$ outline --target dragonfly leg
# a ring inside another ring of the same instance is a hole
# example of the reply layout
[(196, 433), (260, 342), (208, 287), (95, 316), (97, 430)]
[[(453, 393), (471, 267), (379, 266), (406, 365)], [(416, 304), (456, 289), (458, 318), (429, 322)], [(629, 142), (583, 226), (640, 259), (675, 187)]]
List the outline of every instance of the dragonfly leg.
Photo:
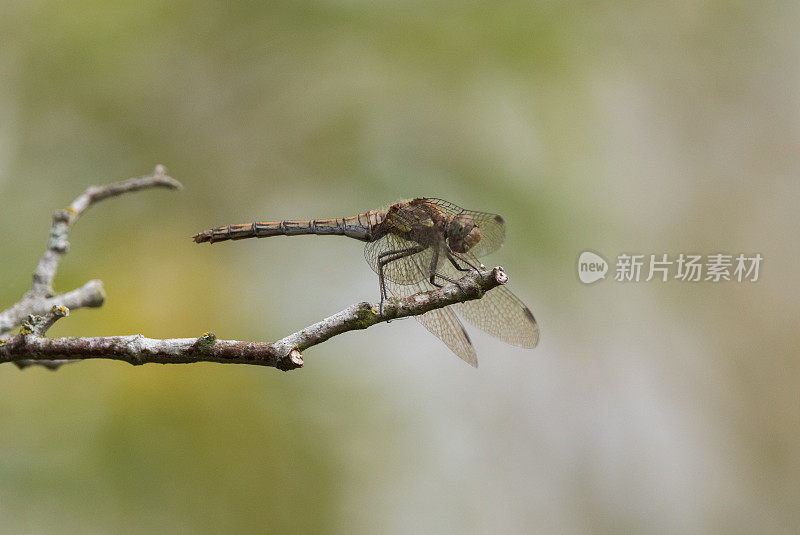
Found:
[(419, 252), (423, 251), (426, 247), (422, 245), (417, 245), (417, 246), (401, 249), (386, 251), (378, 255), (378, 261), (377, 265), (378, 269), (379, 282), (381, 297), (379, 308), (379, 313), (382, 314), (384, 301), (387, 299), (387, 294), (385, 281), (384, 268), (388, 263), (410, 256)]
[[(437, 277), (438, 278), (451, 283), (455, 283), (461, 289), (459, 281), (450, 278), (436, 271), (436, 267), (438, 263), (439, 250), (437, 248), (434, 254), (431, 264), (431, 273), (429, 281), (432, 285), (440, 289), (443, 285), (436, 282)], [(446, 253), (449, 260), (458, 271), (470, 271), (470, 269), (463, 268), (458, 265), (452, 253), (448, 249)]]
[[(436, 247), (431, 261), (429, 282), (434, 286), (440, 289), (443, 285), (436, 282), (436, 278), (452, 283), (458, 284), (458, 281), (450, 278), (436, 271), (436, 268), (438, 264), (439, 253), (439, 249)], [(470, 271), (470, 269), (461, 268), (455, 261), (450, 251), (447, 251), (448, 260), (460, 271)]]
[(383, 272), (383, 265), (378, 263), (378, 271), (380, 294), (379, 313), (383, 314), (382, 313), (383, 303), (384, 303), (386, 290), (385, 289), (385, 284)]
[[(459, 257), (448, 248), (447, 255), (448, 259), (455, 268), (460, 271), (469, 271), (473, 269), (479, 272), (479, 267), (472, 264), (468, 259), (463, 257)], [(463, 268), (458, 264), (457, 259), (467, 264), (470, 268)]]
[(471, 268), (464, 268), (460, 266), (456, 260), (456, 259), (452, 254), (448, 252), (447, 256), (450, 263), (454, 266), (456, 270), (464, 272), (470, 271), (473, 269)]
[(436, 278), (441, 279), (450, 283), (458, 284), (458, 281), (450, 278), (437, 272), (431, 273), (430, 282), (431, 284), (440, 289), (443, 285), (436, 282), (435, 281)]
[(439, 252), (439, 247), (436, 247), (433, 254), (430, 265), (430, 278), (429, 280), (432, 285), (438, 288), (443, 285), (438, 284), (435, 279), (438, 274), (436, 271), (436, 267), (438, 266)]

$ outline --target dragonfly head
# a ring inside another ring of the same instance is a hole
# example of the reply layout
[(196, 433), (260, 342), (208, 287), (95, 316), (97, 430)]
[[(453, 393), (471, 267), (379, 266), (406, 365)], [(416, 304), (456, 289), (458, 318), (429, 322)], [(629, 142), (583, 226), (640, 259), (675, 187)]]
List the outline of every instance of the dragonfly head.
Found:
[(455, 216), (450, 222), (447, 228), (447, 238), (448, 244), (451, 250), (457, 253), (465, 253), (479, 242), (481, 238), (481, 230), (470, 215), (461, 213)]

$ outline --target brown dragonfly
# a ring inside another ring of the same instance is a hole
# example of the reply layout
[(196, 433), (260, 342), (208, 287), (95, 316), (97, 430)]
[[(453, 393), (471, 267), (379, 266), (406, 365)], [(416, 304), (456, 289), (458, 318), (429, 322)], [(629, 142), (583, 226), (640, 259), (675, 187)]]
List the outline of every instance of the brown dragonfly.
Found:
[[(303, 234), (342, 235), (366, 242), (365, 259), (378, 275), (382, 304), (389, 296), (404, 297), (455, 281), (460, 277), (460, 273), (483, 267), (478, 258), (496, 251), (503, 243), (505, 236), (505, 223), (501, 216), (489, 213), (466, 210), (444, 200), (432, 198), (418, 198), (396, 204), (384, 211), (372, 211), (340, 219), (294, 220), (249, 223), (218, 227), (198, 233), (193, 238), (196, 243), (285, 235), (291, 236)], [(477, 366), (477, 356), (468, 335), (453, 309), (475, 326), (512, 345), (528, 348), (536, 347), (539, 337), (539, 327), (529, 308), (503, 285), (489, 291), (481, 298), (430, 311), (415, 318), (433, 334), (439, 338), (457, 355), (471, 365)]]

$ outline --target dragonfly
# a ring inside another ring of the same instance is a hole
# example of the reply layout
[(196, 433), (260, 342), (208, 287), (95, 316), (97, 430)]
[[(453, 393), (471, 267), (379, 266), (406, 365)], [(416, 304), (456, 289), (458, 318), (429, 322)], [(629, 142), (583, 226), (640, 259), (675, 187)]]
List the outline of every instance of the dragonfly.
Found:
[[(374, 210), (344, 218), (257, 222), (222, 226), (203, 231), (192, 237), (198, 243), (268, 237), (282, 235), (342, 235), (365, 242), (365, 259), (378, 276), (381, 299), (380, 306), (390, 297), (402, 298), (455, 282), (466, 272), (483, 268), (479, 258), (498, 250), (505, 240), (505, 223), (501, 215), (464, 209), (447, 201), (434, 198), (417, 198), (395, 204), (384, 210)], [(415, 318), (459, 357), (477, 368), (477, 355), (469, 336), (454, 311), (479, 328), (509, 344), (533, 349), (539, 342), (539, 326), (530, 309), (505, 286), (499, 286), (487, 292), (480, 298), (429, 311)]]

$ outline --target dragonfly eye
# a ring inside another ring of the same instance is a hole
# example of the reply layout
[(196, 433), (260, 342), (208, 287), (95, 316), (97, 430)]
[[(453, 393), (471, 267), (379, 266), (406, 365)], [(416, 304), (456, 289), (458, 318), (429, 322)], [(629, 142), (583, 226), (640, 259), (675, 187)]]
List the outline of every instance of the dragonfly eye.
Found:
[(451, 250), (458, 253), (465, 253), (480, 241), (481, 237), (481, 231), (471, 216), (464, 214), (458, 214), (450, 223), (447, 230), (448, 244)]

